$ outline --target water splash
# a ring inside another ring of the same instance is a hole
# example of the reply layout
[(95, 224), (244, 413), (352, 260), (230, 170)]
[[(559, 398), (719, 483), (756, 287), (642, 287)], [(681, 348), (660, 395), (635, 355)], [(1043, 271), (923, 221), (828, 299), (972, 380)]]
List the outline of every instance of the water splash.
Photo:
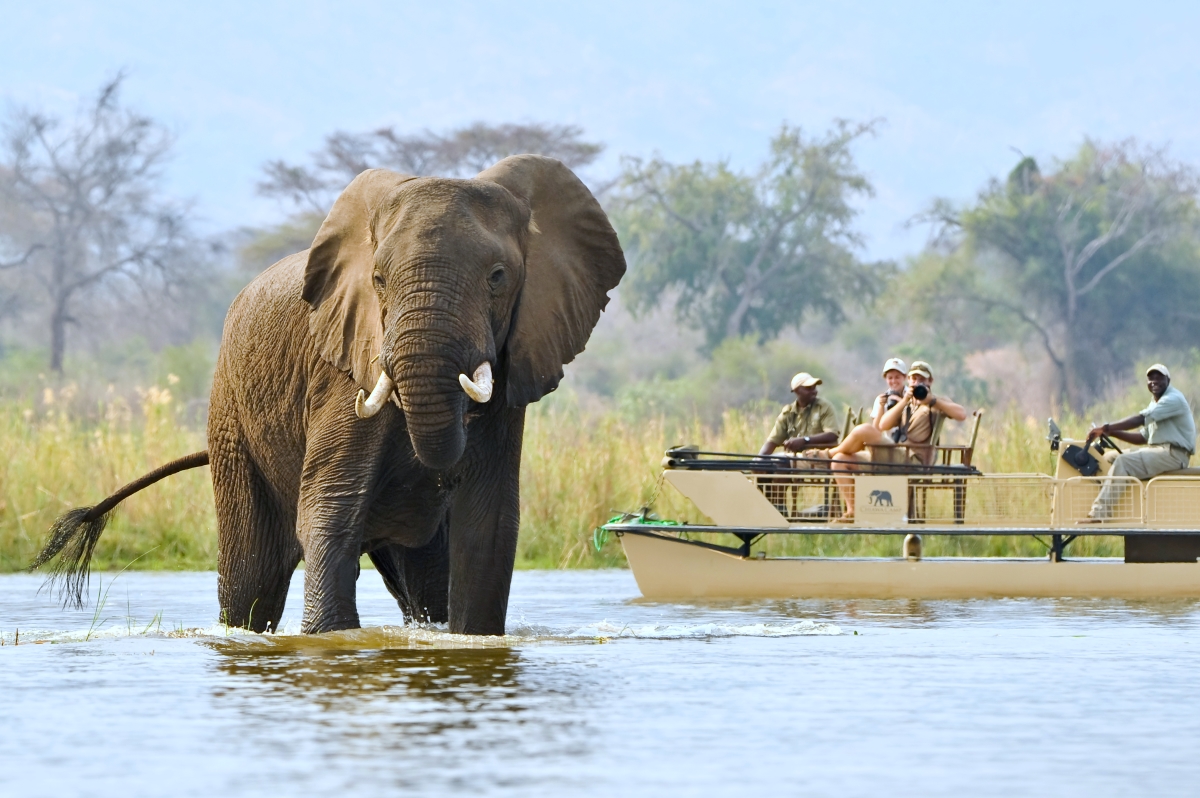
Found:
[(787, 623), (728, 624), (723, 623), (675, 624), (625, 624), (606, 620), (576, 628), (556, 628), (530, 623), (523, 618), (504, 636), (475, 636), (450, 633), (444, 624), (384, 625), (313, 635), (301, 634), (299, 620), (286, 622), (277, 632), (259, 633), (219, 623), (194, 627), (128, 624), (122, 620), (99, 628), (68, 630), (22, 630), (20, 644), (77, 643), (135, 638), (154, 639), (189, 639), (220, 647), (296, 652), (325, 650), (412, 649), (471, 649), (498, 648), (542, 644), (583, 643), (623, 638), (653, 640), (702, 639), (736, 637), (782, 637), (842, 634), (840, 628), (834, 624), (806, 620)]
[(785, 624), (760, 623), (743, 625), (713, 623), (691, 624), (663, 624), (623, 625), (605, 620), (596, 624), (583, 627), (569, 634), (573, 638), (606, 638), (669, 639), (700, 639), (730, 637), (782, 637), (816, 635), (838, 635), (842, 632), (837, 625), (806, 620)]

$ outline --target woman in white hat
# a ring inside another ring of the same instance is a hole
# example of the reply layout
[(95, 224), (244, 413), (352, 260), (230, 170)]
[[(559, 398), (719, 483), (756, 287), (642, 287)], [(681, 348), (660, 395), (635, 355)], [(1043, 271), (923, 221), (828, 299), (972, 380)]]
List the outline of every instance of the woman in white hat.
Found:
[(903, 396), (905, 391), (905, 380), (908, 368), (904, 361), (896, 356), (887, 360), (883, 367), (882, 376), (886, 383), (888, 389), (876, 398), (870, 416), (871, 424), (885, 433), (889, 431), (879, 426), (886, 411), (891, 409)]

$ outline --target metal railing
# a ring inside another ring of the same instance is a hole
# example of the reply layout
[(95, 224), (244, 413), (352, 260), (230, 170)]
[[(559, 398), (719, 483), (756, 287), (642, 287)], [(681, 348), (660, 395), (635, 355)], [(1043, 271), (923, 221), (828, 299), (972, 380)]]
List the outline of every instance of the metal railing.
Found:
[[(1098, 526), (1124, 529), (1140, 527), (1175, 529), (1200, 527), (1200, 477), (1157, 477), (1145, 483), (1131, 477), (1076, 477), (1062, 480), (1043, 474), (980, 475), (908, 474), (905, 520), (908, 524), (1039, 530), (1074, 527), (1092, 516), (1101, 522)], [(853, 479), (861, 473), (816, 473), (791, 470), (786, 472), (746, 474), (749, 480), (790, 524), (826, 524), (844, 515), (844, 505), (836, 478)]]

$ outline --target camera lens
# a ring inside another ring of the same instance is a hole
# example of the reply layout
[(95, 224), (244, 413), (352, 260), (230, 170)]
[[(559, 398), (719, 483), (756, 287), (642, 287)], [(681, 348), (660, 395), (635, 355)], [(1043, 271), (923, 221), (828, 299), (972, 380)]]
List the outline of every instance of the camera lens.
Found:
[(929, 396), (929, 388), (923, 384), (918, 384), (913, 387), (912, 393), (914, 398), (918, 401), (923, 401)]

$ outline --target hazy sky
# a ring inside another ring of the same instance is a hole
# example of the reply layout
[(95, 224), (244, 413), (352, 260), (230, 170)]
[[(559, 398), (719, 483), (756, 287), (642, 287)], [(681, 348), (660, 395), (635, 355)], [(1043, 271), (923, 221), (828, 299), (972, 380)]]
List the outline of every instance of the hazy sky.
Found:
[(1200, 164), (1200, 4), (1188, 3), (644, 3), (355, 3), (82, 3), (61, 1), (53, 4), (9, 3), (0, 35), (0, 92), (3, 102), (68, 112), (121, 67), (129, 71), (125, 98), (178, 132), (176, 157), (170, 168), (170, 189), (194, 200), (209, 229), (272, 221), (280, 207), (254, 194), (262, 162), (274, 157), (301, 160), (335, 129), (357, 131), (390, 124), (402, 130), (442, 129), (478, 120), (572, 122), (609, 147), (593, 176), (613, 174), (619, 155), (660, 153), (673, 160), (730, 158), (736, 166), (753, 166), (783, 119), (818, 132), (836, 117), (888, 120), (878, 137), (857, 150), (879, 193), (864, 205), (863, 225), (873, 257), (898, 257), (919, 247), (924, 233), (903, 230), (903, 223), (936, 195), (966, 200), (991, 176), (1005, 173), (1017, 159), (1012, 147), (1042, 159), (1068, 154), (1086, 136), (1170, 143), (1175, 156)]

